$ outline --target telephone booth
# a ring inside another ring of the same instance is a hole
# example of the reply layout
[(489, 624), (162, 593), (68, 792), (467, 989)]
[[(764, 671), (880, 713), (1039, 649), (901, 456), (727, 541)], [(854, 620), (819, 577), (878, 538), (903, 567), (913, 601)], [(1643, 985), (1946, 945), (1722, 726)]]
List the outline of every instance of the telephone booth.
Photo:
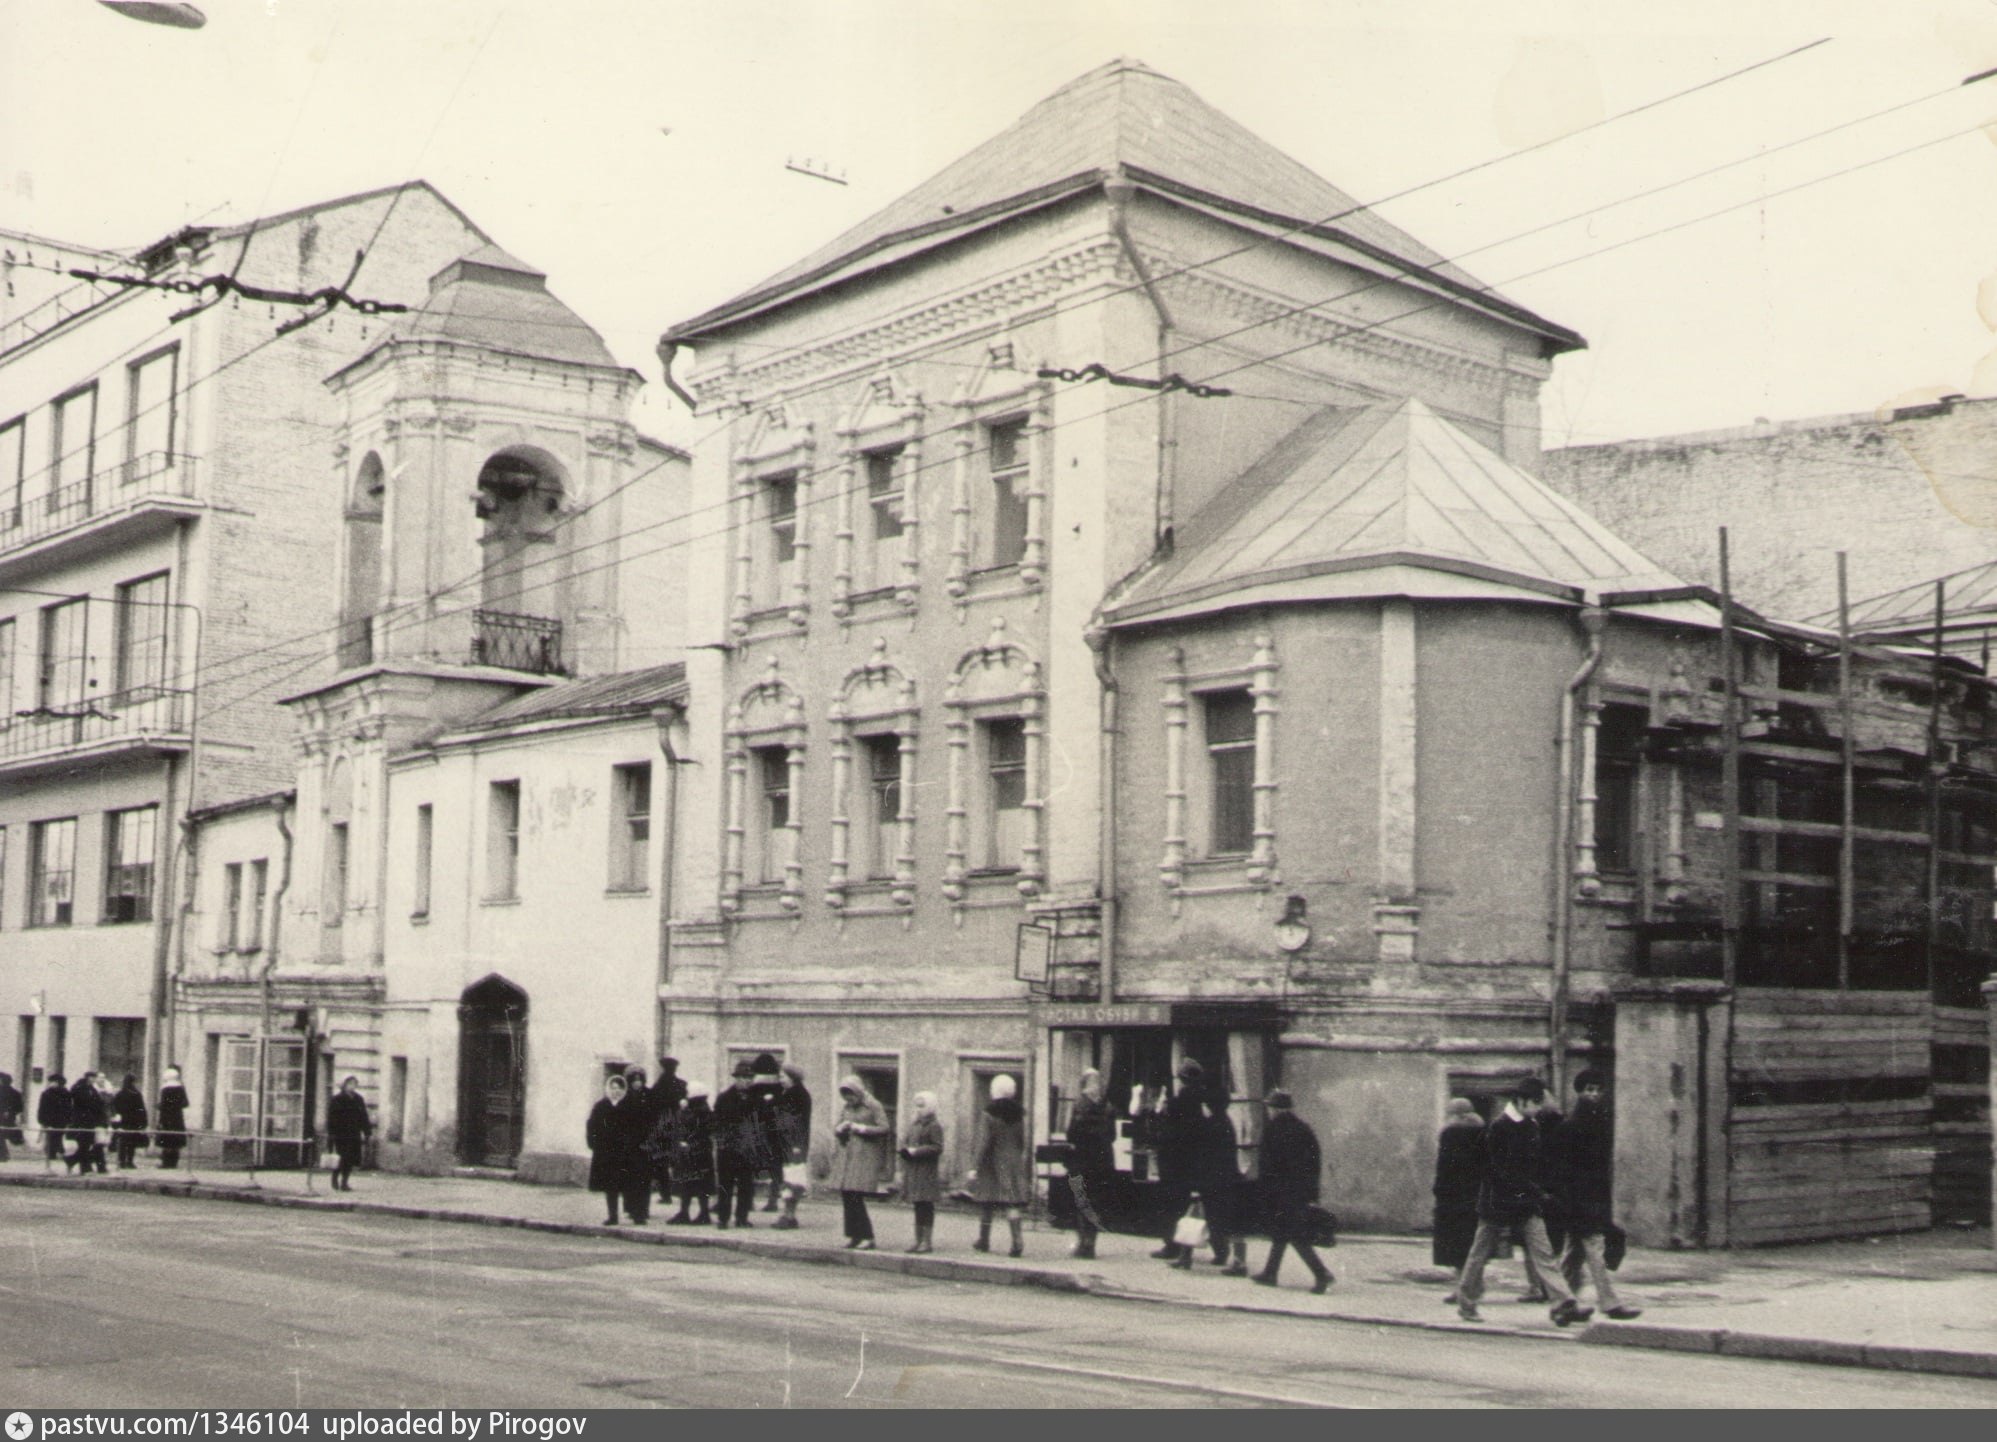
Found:
[(316, 1137), (312, 1126), (314, 1069), (312, 1053), (303, 1036), (277, 1036), (224, 1038), (221, 1075), (224, 1124), (223, 1163), (256, 1168), (294, 1168), (312, 1165), (316, 1157)]

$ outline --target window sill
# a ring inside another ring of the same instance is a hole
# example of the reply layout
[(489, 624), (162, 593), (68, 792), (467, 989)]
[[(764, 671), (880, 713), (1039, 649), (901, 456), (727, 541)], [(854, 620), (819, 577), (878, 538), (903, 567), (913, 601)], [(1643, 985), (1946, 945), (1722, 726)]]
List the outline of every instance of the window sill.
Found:
[(1021, 874), (1022, 868), (1017, 866), (988, 866), (968, 869), (965, 874), (966, 880), (996, 880), (1017, 878)]
[(651, 895), (651, 889), (647, 886), (623, 887), (613, 886), (605, 888), (604, 895), (608, 898), (636, 898), (647, 897)]
[(1188, 858), (1184, 863), (1186, 870), (1205, 870), (1213, 871), (1247, 867), (1253, 863), (1253, 854), (1249, 851), (1224, 853), (1195, 858)]
[(413, 925), (428, 925), (430, 920), (430, 914), (427, 910), (409, 913), (409, 922)]
[(517, 895), (509, 896), (495, 896), (482, 898), (480, 902), (481, 906), (494, 907), (514, 906), (520, 904), (521, 898)]

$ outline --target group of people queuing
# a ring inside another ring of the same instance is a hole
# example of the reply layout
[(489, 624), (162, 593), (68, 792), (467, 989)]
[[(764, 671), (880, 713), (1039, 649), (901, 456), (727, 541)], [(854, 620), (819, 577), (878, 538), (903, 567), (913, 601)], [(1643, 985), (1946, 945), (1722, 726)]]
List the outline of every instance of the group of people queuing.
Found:
[[(47, 1162), (62, 1161), (67, 1174), (108, 1174), (110, 1155), (115, 1154), (120, 1171), (135, 1167), (138, 1153), (158, 1143), (162, 1167), (174, 1168), (186, 1143), (185, 1120), (188, 1098), (177, 1068), (168, 1067), (158, 1100), (156, 1123), (135, 1075), (126, 1074), (115, 1091), (107, 1073), (88, 1069), (71, 1084), (60, 1072), (51, 1074), (37, 1100), (35, 1116)], [(8, 1073), (0, 1072), (0, 1162), (11, 1158), (11, 1146), (25, 1146), (25, 1099)]]
[[(653, 1200), (679, 1203), (665, 1224), (749, 1228), (759, 1185), (768, 1184), (766, 1211), (780, 1211), (775, 1228), (796, 1229), (798, 1203), (809, 1191), (813, 1102), (803, 1069), (766, 1053), (736, 1062), (729, 1086), (713, 1099), (703, 1082), (679, 1078), (677, 1058), (660, 1058), (658, 1084), (650, 1084), (643, 1067), (610, 1074), (588, 1117), (589, 1188), (605, 1197), (605, 1224), (648, 1223)], [(913, 1206), (913, 1254), (933, 1251), (935, 1211), (944, 1194), (939, 1170), (946, 1137), (933, 1092), (915, 1093), (912, 1113), (898, 1141), (886, 1109), (856, 1074), (838, 1083), (840, 1108), (833, 1126), (828, 1185), (840, 1194), (847, 1248), (872, 1251), (878, 1245), (868, 1200), (896, 1191)], [(1010, 1256), (1024, 1255), (1023, 1221), (1033, 1193), (1024, 1114), (1015, 1077), (993, 1077), (965, 1194), (980, 1205), (979, 1251), (990, 1251), (993, 1223), (1002, 1212), (1010, 1232)]]
[(1577, 1300), (1586, 1272), (1605, 1316), (1626, 1321), (1642, 1314), (1618, 1294), (1611, 1273), (1619, 1262), (1622, 1237), (1612, 1217), (1612, 1135), (1605, 1077), (1591, 1068), (1575, 1076), (1573, 1112), (1562, 1116), (1537, 1077), (1526, 1077), (1515, 1086), (1499, 1112), (1487, 1125), (1467, 1098), (1452, 1098), (1438, 1142), (1432, 1257), (1436, 1264), (1456, 1270), (1456, 1284), (1446, 1299), (1465, 1321), (1479, 1321), (1486, 1264), (1503, 1249), (1522, 1247), (1528, 1286), (1522, 1302), (1551, 1303), (1551, 1319), (1561, 1327), (1590, 1318), (1595, 1310)]

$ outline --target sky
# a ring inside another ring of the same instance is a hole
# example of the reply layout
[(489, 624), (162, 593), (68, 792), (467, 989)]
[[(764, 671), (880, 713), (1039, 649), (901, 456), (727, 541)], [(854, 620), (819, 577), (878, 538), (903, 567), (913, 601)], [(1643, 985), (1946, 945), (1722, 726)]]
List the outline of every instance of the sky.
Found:
[[(199, 32), (144, 26), (88, 0), (0, 0), (0, 227), (111, 249), (137, 246), (187, 223), (228, 223), (419, 176), (434, 183), (598, 329), (619, 358), (652, 380), (637, 417), (647, 430), (687, 445), (703, 432), (660, 388), (653, 348), (661, 330), (751, 286), (912, 187), (1079, 74), (1120, 55), (1162, 71), (1509, 296), (1588, 337), (1589, 350), (1560, 358), (1543, 396), (1547, 445), (1580, 444), (1997, 392), (1997, 78), (1964, 88), (1962, 78), (1997, 65), (1997, 0), (1677, 0), (1476, 0), (715, 0), (208, 0)], [(843, 186), (786, 170), (787, 160), (816, 162), (845, 176)], [(1705, 83), (1825, 38), (1829, 41), (1715, 85)]]

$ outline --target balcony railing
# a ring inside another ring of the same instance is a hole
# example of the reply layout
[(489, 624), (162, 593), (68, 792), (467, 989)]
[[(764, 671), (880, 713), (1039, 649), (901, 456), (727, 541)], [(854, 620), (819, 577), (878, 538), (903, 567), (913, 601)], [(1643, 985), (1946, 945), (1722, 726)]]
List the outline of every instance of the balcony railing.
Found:
[(470, 660), (474, 664), (545, 675), (567, 675), (562, 656), (562, 622), (550, 618), (488, 610), (476, 610), (473, 617), (474, 624)]
[(138, 502), (161, 497), (187, 497), (193, 494), (196, 462), (194, 457), (168, 452), (150, 452), (106, 468), (100, 472), (22, 501), (17, 495), (0, 495), (0, 552), (15, 549), (93, 519), (105, 517), (134, 507)]
[(0, 764), (86, 747), (151, 738), (173, 740), (187, 737), (192, 717), (191, 692), (161, 687), (140, 687), (121, 693), (72, 702), (56, 701), (0, 716)]

